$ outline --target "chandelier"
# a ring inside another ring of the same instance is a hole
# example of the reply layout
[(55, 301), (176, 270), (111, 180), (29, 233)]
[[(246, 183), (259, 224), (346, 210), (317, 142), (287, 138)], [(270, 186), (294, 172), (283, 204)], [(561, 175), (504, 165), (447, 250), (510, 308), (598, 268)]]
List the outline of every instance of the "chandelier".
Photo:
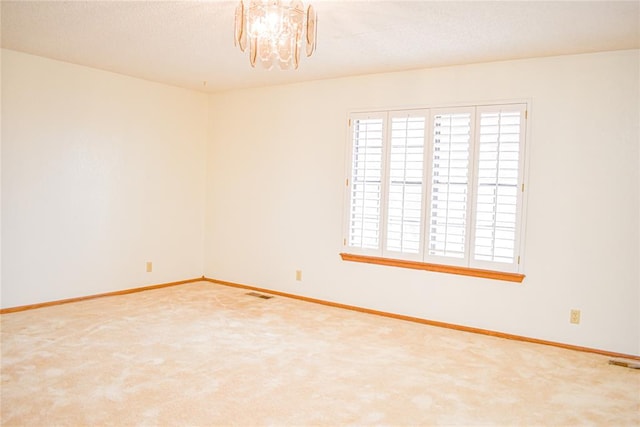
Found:
[(252, 67), (256, 67), (256, 62), (260, 62), (264, 68), (270, 69), (276, 64), (283, 70), (298, 68), (303, 47), (308, 58), (316, 48), (316, 25), (317, 19), (314, 7), (310, 5), (305, 9), (302, 0), (249, 0), (246, 8), (245, 2), (241, 0), (236, 8), (235, 15), (235, 32), (234, 45), (239, 46), (241, 51), (249, 50), (249, 59)]

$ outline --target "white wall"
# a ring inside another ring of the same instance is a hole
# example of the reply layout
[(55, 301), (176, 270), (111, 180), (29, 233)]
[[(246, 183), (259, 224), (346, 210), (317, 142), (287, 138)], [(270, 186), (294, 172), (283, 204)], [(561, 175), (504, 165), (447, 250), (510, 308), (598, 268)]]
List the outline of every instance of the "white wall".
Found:
[[(203, 238), (207, 95), (2, 49), (2, 307), (11, 307), (192, 278), (202, 276)], [(153, 261), (153, 273), (145, 273), (145, 261)]]
[[(396, 313), (629, 354), (640, 354), (640, 138), (639, 51), (629, 51), (517, 61), (348, 78), (207, 95), (2, 49), (2, 144), (1, 148), (2, 230), (2, 308), (198, 277), (203, 274), (215, 278)], [(524, 98), (531, 100), (526, 281), (519, 284), (340, 261), (347, 111), (363, 108), (441, 105)], [(582, 324), (568, 324), (569, 309), (582, 309)], [(144, 273), (145, 261), (154, 261), (154, 273)], [(295, 282), (295, 269), (303, 269), (303, 282)]]
[[(619, 52), (524, 60), (348, 78), (277, 87), (229, 92), (211, 96), (211, 136), (208, 153), (205, 258), (205, 276), (348, 304), (428, 319), (629, 354), (640, 354), (639, 199), (639, 51)], [(362, 108), (442, 105), (523, 98), (530, 100), (530, 163), (525, 282), (521, 284), (340, 261), (347, 111)], [(569, 312), (573, 307), (582, 310), (581, 325), (569, 324)], [(303, 269), (303, 282), (295, 282), (295, 269)]]

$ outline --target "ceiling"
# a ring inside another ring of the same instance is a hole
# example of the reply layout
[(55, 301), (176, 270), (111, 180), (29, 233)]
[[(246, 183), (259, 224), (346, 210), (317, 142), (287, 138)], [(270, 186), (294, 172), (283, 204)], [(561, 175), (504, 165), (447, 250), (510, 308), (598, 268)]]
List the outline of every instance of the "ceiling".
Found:
[(311, 0), (318, 14), (318, 47), (313, 56), (301, 60), (300, 69), (293, 71), (251, 69), (247, 54), (234, 47), (233, 38), (234, 11), (238, 1), (1, 1), (1, 47), (182, 87), (210, 92), (374, 73), (523, 58), (640, 48), (640, 1), (435, 1)]

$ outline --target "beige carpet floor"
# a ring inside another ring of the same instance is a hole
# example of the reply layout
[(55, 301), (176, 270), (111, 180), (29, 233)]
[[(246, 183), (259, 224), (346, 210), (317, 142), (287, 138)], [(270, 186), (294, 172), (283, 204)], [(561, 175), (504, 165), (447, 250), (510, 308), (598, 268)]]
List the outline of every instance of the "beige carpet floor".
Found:
[(608, 364), (603, 356), (449, 330), (278, 297), (267, 300), (245, 295), (249, 291), (203, 282), (2, 315), (1, 319), (1, 422), (3, 426), (195, 426), (228, 425), (260, 426), (353, 425), (575, 425), (640, 426), (640, 371)]

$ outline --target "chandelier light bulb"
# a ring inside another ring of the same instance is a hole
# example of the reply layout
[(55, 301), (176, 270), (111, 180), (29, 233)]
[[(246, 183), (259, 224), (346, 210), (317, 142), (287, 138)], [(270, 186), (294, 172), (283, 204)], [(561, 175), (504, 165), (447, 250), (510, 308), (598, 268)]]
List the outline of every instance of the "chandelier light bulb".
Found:
[(247, 5), (241, 0), (236, 8), (235, 15), (235, 31), (234, 44), (239, 47), (242, 52), (249, 50), (249, 58), (251, 66), (255, 67), (258, 61), (265, 69), (270, 69), (277, 63), (280, 69), (298, 69), (301, 51), (305, 51), (307, 57), (311, 56), (316, 47), (316, 25), (317, 19), (314, 7), (310, 5), (305, 9), (302, 0), (249, 0)]

